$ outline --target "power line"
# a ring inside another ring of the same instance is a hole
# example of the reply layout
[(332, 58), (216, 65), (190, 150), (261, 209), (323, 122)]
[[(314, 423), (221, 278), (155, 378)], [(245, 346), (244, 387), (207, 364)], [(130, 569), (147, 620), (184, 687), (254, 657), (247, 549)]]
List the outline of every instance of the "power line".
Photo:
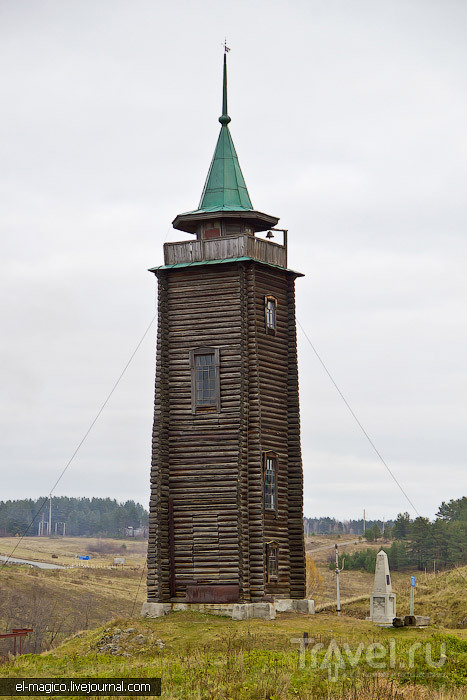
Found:
[(147, 563), (147, 561), (143, 566), (140, 579), (139, 582), (136, 593), (131, 612), (130, 617), (133, 617), (133, 615), (139, 592), (144, 574), (146, 569)]
[(343, 394), (333, 377), (308, 336), (300, 322), (297, 319), (297, 323), (313, 351), (338, 393), (356, 422), (378, 457), (413, 509), (420, 518), (420, 514), (402, 486), (393, 473), (377, 448), (358, 418)]
[(153, 324), (157, 316), (156, 312), (131, 355), (99, 410), (60, 474), (49, 493), (50, 495), (46, 497), (32, 519), (23, 535), (19, 539), (11, 553), (8, 556), (1, 568), (5, 566), (13, 555), (23, 539), (27, 534), (56, 488), (71, 464), (90, 433), (116, 389), (140, 347)]

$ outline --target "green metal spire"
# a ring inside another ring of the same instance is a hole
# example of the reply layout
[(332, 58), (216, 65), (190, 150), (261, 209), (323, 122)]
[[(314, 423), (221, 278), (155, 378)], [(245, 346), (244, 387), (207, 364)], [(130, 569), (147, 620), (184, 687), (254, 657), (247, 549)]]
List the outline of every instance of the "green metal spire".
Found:
[(222, 114), (219, 118), (219, 121), (221, 124), (226, 126), (232, 120), (228, 114), (227, 103), (227, 74), (226, 53), (224, 53), (223, 78), (223, 95), (222, 110)]
[(252, 210), (253, 208), (238, 160), (237, 155), (228, 126), (231, 120), (227, 110), (227, 77), (226, 54), (224, 52), (223, 85), (222, 114), (218, 119), (222, 126), (201, 198), (198, 211), (223, 211)]
[(224, 56), (222, 106), (222, 113), (219, 119), (221, 129), (202, 194), (198, 209), (180, 214), (172, 221), (174, 228), (194, 234), (198, 232), (200, 222), (218, 219), (235, 220), (240, 219), (256, 232), (267, 230), (277, 225), (279, 218), (254, 210), (248, 192), (228, 126), (231, 120), (228, 114), (227, 101), (227, 76), (226, 53), (229, 50), (226, 45)]

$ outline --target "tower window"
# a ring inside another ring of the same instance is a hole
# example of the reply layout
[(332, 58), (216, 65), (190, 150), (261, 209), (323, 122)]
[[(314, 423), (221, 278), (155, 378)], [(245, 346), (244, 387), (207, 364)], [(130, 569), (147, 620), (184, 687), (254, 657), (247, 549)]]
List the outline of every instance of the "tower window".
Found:
[(264, 453), (264, 506), (265, 510), (274, 511), (277, 509), (277, 456), (271, 452)]
[(220, 410), (219, 363), (219, 349), (215, 348), (201, 348), (191, 351), (190, 356), (192, 391), (192, 411), (203, 410)]
[(267, 580), (268, 583), (274, 582), (278, 582), (278, 544), (274, 542), (268, 542), (266, 545), (266, 558)]
[(274, 334), (276, 330), (276, 322), (277, 300), (274, 296), (265, 296), (265, 322), (266, 332)]

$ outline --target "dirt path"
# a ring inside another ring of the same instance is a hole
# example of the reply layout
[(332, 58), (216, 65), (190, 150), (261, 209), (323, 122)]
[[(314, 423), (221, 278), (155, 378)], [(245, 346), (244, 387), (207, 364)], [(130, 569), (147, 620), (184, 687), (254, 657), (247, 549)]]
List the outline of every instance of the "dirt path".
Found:
[[(332, 544), (315, 547), (310, 546), (311, 543), (306, 543), (306, 551), (309, 551), (311, 553), (335, 548), (335, 544)], [(348, 545), (358, 544), (362, 541), (358, 540), (352, 540), (350, 541), (344, 541), (339, 543), (338, 546), (339, 548)]]

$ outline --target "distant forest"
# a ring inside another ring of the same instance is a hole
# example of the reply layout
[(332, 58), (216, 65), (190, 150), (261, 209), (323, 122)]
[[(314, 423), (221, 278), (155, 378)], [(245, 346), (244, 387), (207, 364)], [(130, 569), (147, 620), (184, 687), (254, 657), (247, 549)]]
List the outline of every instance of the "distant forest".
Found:
[[(64, 522), (67, 536), (100, 536), (115, 537), (124, 536), (126, 530), (144, 528), (148, 526), (148, 513), (143, 506), (131, 500), (124, 503), (118, 503), (115, 499), (105, 498), (84, 498), (52, 497), (52, 534), (62, 534)], [(0, 501), (0, 536), (24, 535), (29, 527), (28, 536), (38, 535), (40, 520), (45, 519), (44, 531), (46, 531), (49, 515), (49, 498), (43, 497), (35, 500), (29, 499), (6, 501)], [(340, 521), (330, 517), (312, 518), (304, 517), (304, 530), (306, 535), (319, 534), (347, 534), (364, 535), (364, 519)], [(366, 520), (366, 532), (375, 526), (389, 534), (394, 521)], [(46, 502), (40, 513), (36, 516), (45, 500)]]
[[(409, 513), (399, 514), (389, 535), (394, 539), (390, 547), (382, 547), (387, 553), (391, 570), (403, 570), (409, 568), (431, 571), (467, 564), (467, 497), (440, 504), (435, 520), (431, 522), (426, 518), (421, 517), (411, 520)], [(369, 548), (349, 555), (341, 554), (340, 561), (341, 567), (345, 558), (345, 568), (374, 571), (377, 549)], [(366, 537), (370, 541), (377, 541), (382, 537), (378, 527), (368, 529)], [(336, 564), (329, 564), (332, 569)]]
[(358, 520), (348, 520), (340, 521), (330, 517), (310, 518), (304, 517), (304, 527), (305, 535), (330, 534), (353, 534), (359, 536), (364, 534), (364, 530), (366, 531), (377, 526), (382, 532), (383, 530), (390, 535), (390, 532), (394, 522), (390, 520), (385, 522), (382, 520), (366, 520), (364, 528), (364, 522), (363, 518)]
[[(52, 511), (51, 534), (63, 534), (63, 522), (67, 536), (97, 536), (120, 537), (136, 530), (144, 529), (148, 524), (148, 513), (143, 506), (131, 500), (121, 503), (109, 498), (84, 498), (52, 497)], [(33, 536), (38, 535), (40, 523), (44, 518), (44, 533), (49, 517), (49, 500), (45, 497), (34, 500), (28, 499), (0, 502), (0, 536), (28, 535)], [(38, 513), (45, 500), (46, 502), (40, 513)]]

